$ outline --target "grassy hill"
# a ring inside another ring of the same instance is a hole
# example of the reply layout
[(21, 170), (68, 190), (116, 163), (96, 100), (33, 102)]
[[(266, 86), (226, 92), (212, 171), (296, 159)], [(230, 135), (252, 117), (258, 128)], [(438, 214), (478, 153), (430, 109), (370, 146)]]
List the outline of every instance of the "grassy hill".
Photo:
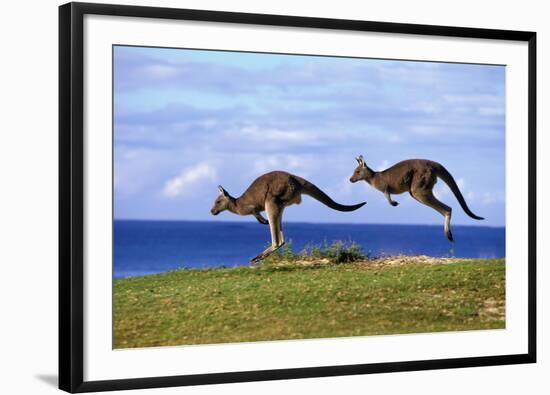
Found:
[(390, 257), (375, 259), (354, 255), (340, 263), (338, 257), (334, 258), (320, 252), (299, 256), (283, 252), (260, 266), (250, 267), (180, 270), (161, 274), (127, 278), (114, 281), (114, 348), (143, 347), (152, 346), (335, 337), (504, 328), (505, 274), (505, 259), (475, 260), (420, 257)]

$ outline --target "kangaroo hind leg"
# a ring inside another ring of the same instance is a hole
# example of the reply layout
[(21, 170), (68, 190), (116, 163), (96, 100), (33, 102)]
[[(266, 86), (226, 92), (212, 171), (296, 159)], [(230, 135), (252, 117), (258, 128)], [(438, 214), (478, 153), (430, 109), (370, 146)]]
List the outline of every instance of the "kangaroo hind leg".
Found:
[(282, 232), (280, 228), (282, 214), (282, 210), (275, 202), (269, 201), (266, 204), (266, 211), (268, 218), (272, 242), (272, 244), (261, 253), (252, 259), (250, 263), (254, 264), (269, 255), (274, 252), (284, 244), (284, 242), (282, 239)]
[(284, 207), (282, 207), (280, 211), (280, 215), (278, 217), (278, 221), (279, 243), (279, 247), (283, 246), (285, 243), (283, 232), (282, 221)]
[(445, 234), (449, 241), (454, 242), (451, 230), (450, 224), (452, 213), (452, 209), (440, 201), (434, 196), (432, 190), (426, 191), (415, 191), (410, 194), (418, 201), (434, 209), (444, 216), (445, 220), (444, 225), (444, 230)]

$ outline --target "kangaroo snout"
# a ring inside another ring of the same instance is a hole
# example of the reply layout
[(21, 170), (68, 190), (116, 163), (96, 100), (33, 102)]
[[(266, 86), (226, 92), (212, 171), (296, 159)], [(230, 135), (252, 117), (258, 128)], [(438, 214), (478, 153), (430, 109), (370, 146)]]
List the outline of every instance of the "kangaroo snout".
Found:
[(219, 214), (219, 211), (213, 208), (212, 210), (211, 208), (211, 214), (215, 216)]

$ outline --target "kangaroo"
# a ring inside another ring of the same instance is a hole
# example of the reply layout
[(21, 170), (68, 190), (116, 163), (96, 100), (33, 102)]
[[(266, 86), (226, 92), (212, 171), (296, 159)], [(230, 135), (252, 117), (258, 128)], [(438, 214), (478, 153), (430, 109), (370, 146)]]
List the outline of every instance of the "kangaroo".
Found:
[(449, 241), (454, 242), (450, 226), (452, 209), (437, 199), (433, 194), (433, 188), (439, 178), (445, 182), (454, 194), (460, 205), (467, 215), (476, 220), (483, 220), (484, 218), (475, 215), (469, 208), (452, 175), (440, 164), (434, 161), (419, 159), (404, 160), (383, 171), (378, 172), (374, 171), (367, 166), (361, 154), (357, 159), (358, 164), (349, 181), (353, 183), (363, 179), (376, 189), (383, 192), (390, 205), (397, 206), (398, 202), (392, 200), (391, 194), (399, 194), (407, 192), (417, 201), (434, 209), (445, 217), (444, 231)]
[[(342, 205), (334, 201), (316, 186), (303, 178), (281, 171), (273, 171), (260, 176), (255, 180), (239, 198), (233, 198), (220, 184), (219, 194), (211, 210), (211, 215), (216, 215), (225, 210), (240, 215), (253, 215), (260, 224), (269, 224), (270, 228), (272, 244), (260, 254), (251, 260), (251, 264), (258, 262), (284, 245), (284, 239), (282, 229), (282, 217), (285, 207), (295, 204), (301, 204), (301, 194), (308, 195), (335, 210), (346, 212), (357, 210), (367, 202), (351, 205)], [(266, 211), (268, 219), (263, 218), (261, 211)]]

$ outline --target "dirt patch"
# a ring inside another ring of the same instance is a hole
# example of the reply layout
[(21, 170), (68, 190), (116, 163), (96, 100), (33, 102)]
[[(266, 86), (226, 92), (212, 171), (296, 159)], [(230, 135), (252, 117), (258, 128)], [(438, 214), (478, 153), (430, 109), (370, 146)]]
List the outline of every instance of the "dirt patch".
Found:
[(357, 263), (363, 265), (375, 268), (401, 266), (413, 264), (437, 265), (442, 264), (450, 264), (472, 260), (471, 259), (459, 258), (437, 257), (432, 257), (423, 255), (413, 256), (400, 255), (398, 256), (388, 256), (375, 258), (367, 261), (359, 262)]
[[(461, 258), (437, 257), (432, 257), (423, 255), (413, 256), (400, 255), (398, 256), (388, 256), (372, 258), (367, 260), (354, 262), (350, 264), (362, 266), (369, 268), (373, 268), (394, 267), (415, 264), (433, 265), (458, 263), (472, 260), (473, 259)], [(333, 265), (335, 264), (326, 258), (306, 257), (292, 261), (292, 264), (304, 266), (320, 266)], [(281, 261), (281, 265), (288, 264), (287, 262), (283, 263)]]
[(478, 311), (478, 315), (482, 321), (504, 321), (505, 317), (505, 307), (504, 300), (497, 300), (493, 298), (488, 298), (483, 303), (483, 307)]

